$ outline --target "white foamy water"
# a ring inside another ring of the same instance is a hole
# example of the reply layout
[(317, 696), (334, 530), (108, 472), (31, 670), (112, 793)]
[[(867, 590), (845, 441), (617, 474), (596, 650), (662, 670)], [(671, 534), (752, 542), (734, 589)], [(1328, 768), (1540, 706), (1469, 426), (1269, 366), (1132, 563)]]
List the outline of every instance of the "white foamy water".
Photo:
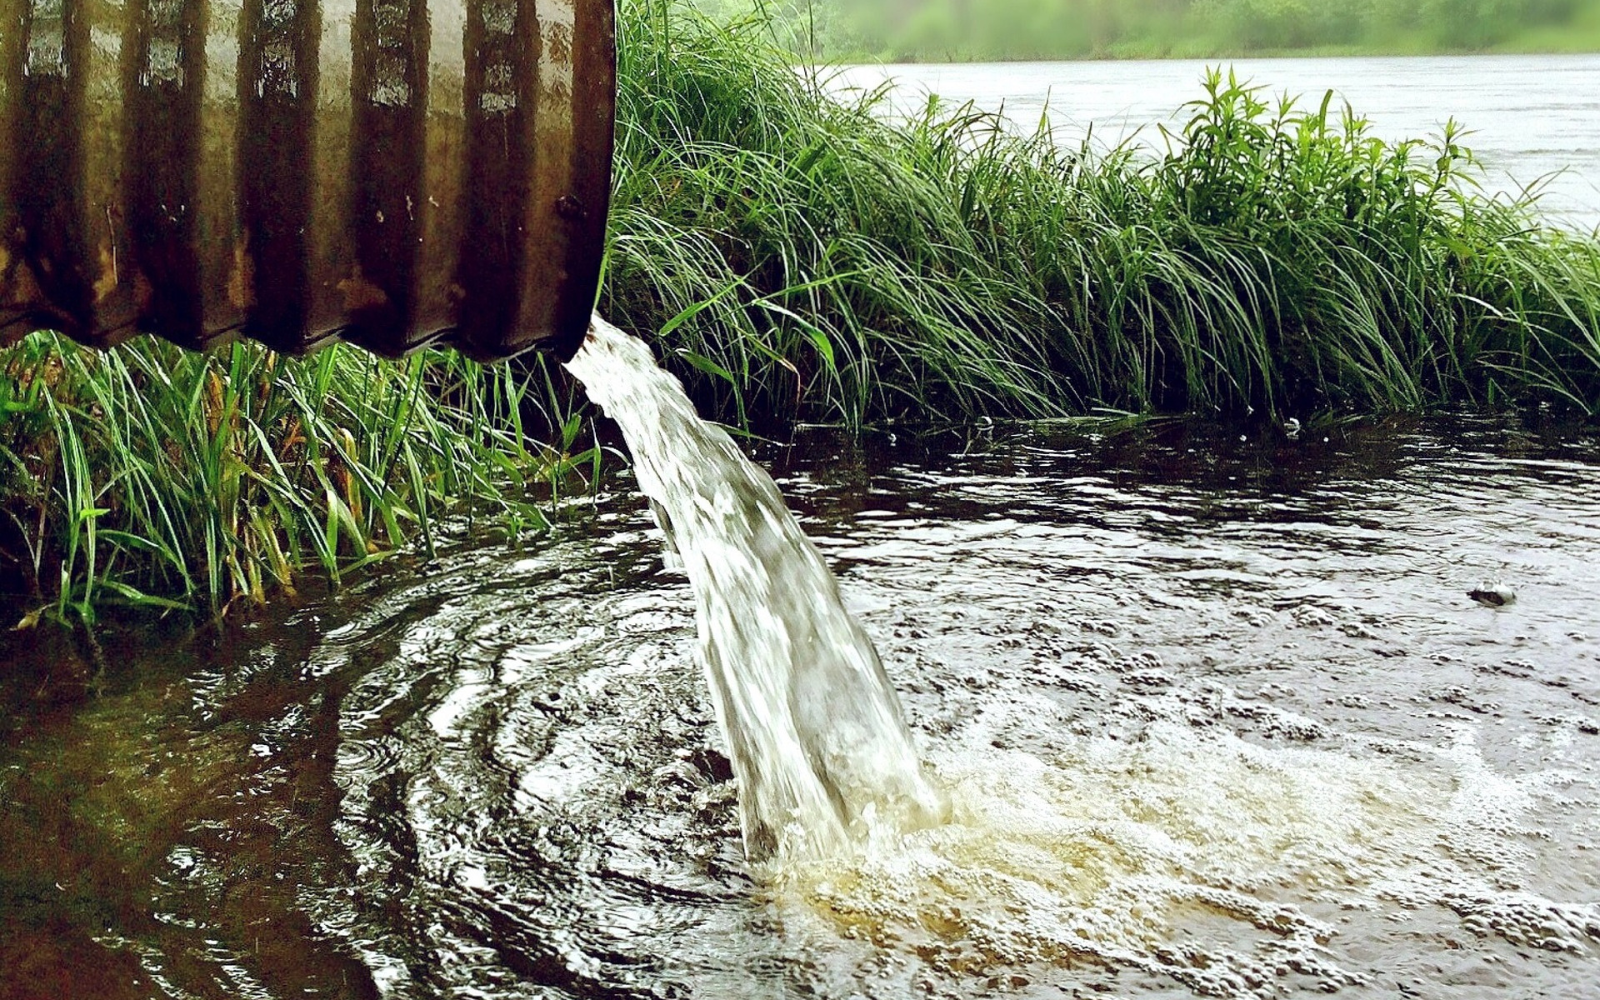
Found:
[(647, 345), (597, 318), (588, 340), (568, 367), (622, 430), (631, 450), (640, 487), (663, 511), (663, 529), (676, 547), (696, 595), (702, 658), (739, 786), (740, 811), (747, 851), (753, 856), (833, 854), (880, 822), (900, 829), (924, 825), (944, 816), (946, 804), (922, 771), (896, 696), (870, 639), (843, 606), (835, 578), (787, 508), (771, 478), (748, 460), (723, 430), (700, 419), (677, 379), (657, 366)]
[(1376, 984), (1329, 946), (1347, 929), (1340, 915), (1355, 911), (1398, 927), (1412, 911), (1451, 910), (1465, 938), (1494, 934), (1520, 947), (1591, 957), (1600, 931), (1600, 910), (1592, 904), (1565, 904), (1526, 890), (1535, 859), (1529, 815), (1538, 803), (1559, 797), (1574, 776), (1555, 772), (1510, 780), (1490, 772), (1466, 734), (1450, 746), (1407, 748), (1440, 768), (1433, 779), (1357, 753), (1261, 748), (1226, 732), (1203, 732), (1175, 720), (1157, 722), (1137, 741), (1067, 738), (1050, 755), (995, 749), (1020, 733), (1034, 737), (1072, 722), (1041, 702), (993, 710), (935, 757), (955, 801), (950, 824), (905, 835), (879, 837), (847, 855), (770, 867), (775, 900), (795, 924), (821, 940), (840, 934), (891, 953), (911, 954), (944, 976), (960, 979), (1049, 978), (1042, 969), (1100, 963), (1177, 981), (1199, 995), (1244, 998), (1278, 997), (1290, 978), (1327, 992)]

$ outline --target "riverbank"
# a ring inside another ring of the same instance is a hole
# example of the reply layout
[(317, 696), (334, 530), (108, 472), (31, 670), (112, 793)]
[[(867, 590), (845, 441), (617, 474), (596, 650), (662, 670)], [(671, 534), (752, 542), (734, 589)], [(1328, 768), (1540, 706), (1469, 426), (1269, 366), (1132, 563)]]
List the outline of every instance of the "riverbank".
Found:
[(403, 550), (431, 553), (439, 540), (487, 520), (504, 539), (545, 531), (560, 492), (593, 457), (573, 420), (547, 444), (524, 433), (524, 421), (550, 405), (508, 368), (487, 369), (452, 355), (425, 355), (395, 364), (349, 349), (330, 349), (308, 359), (285, 359), (253, 344), (237, 344), (211, 355), (190, 354), (148, 338), (99, 355), (52, 335), (36, 335), (0, 352), (0, 589), (29, 624), (42, 616), (91, 619), (104, 606), (219, 613), (291, 591), (307, 572), (332, 583)]
[[(1600, 55), (1250, 59), (1231, 61), (1224, 66), (1272, 95), (1295, 94), (1314, 101), (1331, 90), (1337, 109), (1348, 103), (1371, 122), (1370, 136), (1392, 142), (1436, 134), (1452, 114), (1466, 116), (1467, 138), (1479, 167), (1472, 172), (1477, 194), (1515, 198), (1533, 186), (1541, 222), (1589, 233), (1600, 227)], [(977, 109), (1002, 115), (1013, 130), (1031, 133), (1047, 121), (1059, 144), (1076, 146), (1091, 138), (1099, 149), (1131, 142), (1155, 159), (1168, 152), (1167, 134), (1185, 125), (1201, 81), (1216, 62), (1168, 59), (1133, 63), (1104, 61), (909, 65), (851, 64), (825, 77), (830, 92), (841, 94), (890, 86), (882, 111), (902, 118), (921, 115), (930, 92), (950, 104), (972, 103)]]
[(756, 16), (782, 46), (811, 62), (973, 62), (1186, 59), (1340, 56), (1425, 56), (1491, 54), (1564, 54), (1600, 52), (1600, 3), (1595, 0), (1507, 0), (1485, 5), (1469, 0), (1387, 0), (1381, 4), (1329, 0), (1027, 0), (933, 0), (908, 10), (845, 0), (696, 0), (694, 6), (716, 19), (732, 22)]
[[(726, 28), (665, 0), (641, 0), (622, 7), (618, 147), (604, 312), (625, 329), (648, 335), (708, 415), (762, 432), (802, 420), (847, 426), (1047, 418), (1109, 410), (1308, 418), (1320, 414), (1530, 405), (1600, 415), (1600, 243), (1545, 224), (1532, 200), (1484, 197), (1459, 134), (1399, 143), (1374, 139), (1366, 123), (1327, 104), (1279, 106), (1243, 84), (1216, 76), (1192, 107), (1184, 143), (1166, 157), (1059, 147), (1049, 135), (1020, 136), (994, 115), (933, 103), (907, 123), (886, 122), (872, 94), (842, 104), (794, 65), (761, 24)], [(466, 518), (490, 519), (508, 536), (543, 530), (554, 498), (598, 458), (582, 410), (559, 375), (537, 360), (489, 370), (440, 354), (392, 365), (343, 349), (292, 361), (244, 344), (203, 359), (145, 340), (100, 357), (43, 336), (0, 350), (0, 588), (26, 594), (25, 607), (86, 616), (109, 603), (217, 611), (264, 599), (308, 572), (334, 579), (394, 552), (422, 547)]]

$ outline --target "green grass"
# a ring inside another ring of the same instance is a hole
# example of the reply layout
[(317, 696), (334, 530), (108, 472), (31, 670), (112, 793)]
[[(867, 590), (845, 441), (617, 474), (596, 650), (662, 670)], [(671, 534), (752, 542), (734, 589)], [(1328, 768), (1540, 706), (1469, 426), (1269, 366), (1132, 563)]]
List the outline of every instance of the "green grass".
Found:
[[(826, 95), (821, 72), (797, 68), (761, 20), (719, 26), (674, 0), (633, 0), (622, 7), (619, 141), (603, 310), (622, 326), (651, 337), (709, 415), (759, 432), (799, 420), (860, 426), (994, 417), (1049, 418), (1099, 411), (1304, 416), (1472, 405), (1549, 405), (1600, 416), (1600, 240), (1544, 225), (1535, 199), (1484, 198), (1458, 128), (1428, 142), (1384, 143), (1354, 114), (1329, 102), (1272, 104), (1221, 73), (1211, 76), (1165, 158), (1060, 147), (1048, 134), (1016, 135), (995, 116), (934, 102), (908, 123), (887, 121), (879, 94), (839, 102)], [(102, 356), (37, 335), (0, 351), (0, 589), (28, 593), (26, 609), (73, 618), (116, 604), (220, 612), (315, 578), (335, 581), (375, 561), (484, 524), (513, 537), (547, 529), (553, 500), (575, 469), (598, 460), (566, 384), (539, 360), (487, 369), (446, 354), (386, 363), (340, 347), (298, 362), (243, 344), (203, 358), (145, 339)]]
[(1219, 72), (1209, 79), (1166, 158), (1061, 147), (1048, 135), (1017, 136), (993, 115), (935, 102), (906, 124), (887, 123), (878, 94), (838, 103), (824, 93), (825, 70), (796, 69), (759, 19), (725, 27), (667, 0), (625, 7), (618, 172), (606, 309), (627, 328), (658, 332), (663, 348), (709, 410), (733, 422), (798, 419), (859, 425), (893, 419), (950, 420), (984, 416), (1046, 417), (1089, 410), (1294, 413), (1417, 409), (1447, 404), (1555, 403), (1600, 412), (1600, 241), (1543, 224), (1534, 198), (1488, 199), (1458, 127), (1430, 141), (1383, 143), (1356, 114), (1330, 103), (1274, 104)]
[(450, 355), (422, 355), (397, 365), (339, 347), (305, 360), (283, 359), (255, 345), (236, 345), (209, 356), (185, 354), (165, 343), (145, 339), (103, 355), (89, 352), (51, 335), (35, 335), (0, 356), (0, 562), (24, 592), (27, 611), (85, 619), (109, 605), (219, 612), (293, 587), (309, 568), (331, 582), (400, 550), (429, 550), (458, 519), (484, 518), (513, 535), (547, 529), (550, 503), (567, 473), (593, 456), (571, 454), (580, 429), (574, 419), (555, 448), (537, 443), (523, 433), (521, 418), (544, 398), (508, 367), (486, 369)]

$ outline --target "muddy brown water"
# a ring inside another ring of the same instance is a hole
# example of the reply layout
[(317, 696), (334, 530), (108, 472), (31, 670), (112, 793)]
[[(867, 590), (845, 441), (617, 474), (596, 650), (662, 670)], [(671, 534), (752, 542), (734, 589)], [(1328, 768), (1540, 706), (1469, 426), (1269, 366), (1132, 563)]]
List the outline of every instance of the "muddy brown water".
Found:
[[(824, 865), (751, 868), (743, 862), (731, 777), (696, 664), (692, 599), (625, 476), (553, 543), (520, 551), (466, 542), (433, 567), (396, 566), (344, 591), (197, 634), (102, 631), (100, 656), (59, 633), (0, 638), (0, 997), (535, 997), (1266, 996), (1575, 997), (1596, 996), (1600, 954), (1600, 433), (1464, 419), (1343, 425), (1286, 434), (1173, 422), (843, 442), (819, 432), (762, 455), (834, 567), (902, 694), (919, 747), (959, 805), (951, 828)], [(1513, 587), (1517, 601), (1491, 609), (1466, 596), (1484, 581)]]

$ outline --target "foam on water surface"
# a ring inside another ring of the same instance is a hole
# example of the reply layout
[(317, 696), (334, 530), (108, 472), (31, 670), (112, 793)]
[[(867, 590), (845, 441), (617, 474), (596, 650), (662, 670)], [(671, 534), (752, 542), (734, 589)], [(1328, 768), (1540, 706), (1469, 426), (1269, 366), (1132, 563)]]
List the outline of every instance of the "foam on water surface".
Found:
[[(1346, 968), (1328, 946), (1342, 931), (1339, 913), (1358, 910), (1398, 923), (1420, 908), (1452, 910), (1466, 933), (1496, 935), (1516, 945), (1591, 955), (1600, 936), (1600, 907), (1561, 904), (1527, 889), (1538, 831), (1525, 825), (1528, 811), (1572, 780), (1559, 772), (1515, 780), (1488, 773), (1469, 741), (1417, 752), (1436, 759), (1432, 780), (1367, 754), (1257, 746), (1231, 734), (1160, 721), (1133, 742), (1096, 737), (1063, 739), (1048, 757), (996, 748), (982, 722), (936, 755), (937, 771), (952, 793), (952, 822), (908, 835), (885, 830), (849, 855), (774, 863), (765, 868), (775, 899), (799, 925), (903, 952), (948, 975), (987, 977), (1093, 962), (1166, 976), (1204, 995), (1253, 998), (1279, 995), (1287, 977), (1303, 977), (1322, 989), (1369, 985), (1365, 974)], [(1030, 704), (1015, 725), (1033, 733), (1068, 721)]]

